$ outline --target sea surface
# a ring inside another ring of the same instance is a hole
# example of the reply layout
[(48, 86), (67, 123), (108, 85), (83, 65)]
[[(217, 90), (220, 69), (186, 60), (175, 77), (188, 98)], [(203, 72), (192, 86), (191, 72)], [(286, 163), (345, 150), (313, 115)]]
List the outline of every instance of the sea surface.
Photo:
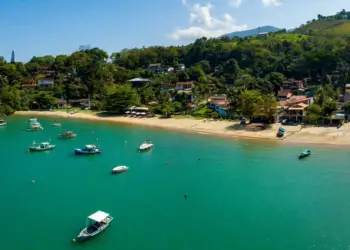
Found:
[[(73, 249), (124, 250), (259, 250), (350, 249), (350, 148), (332, 148), (312, 146), (312, 156), (303, 160), (298, 160), (297, 155), (306, 145), (286, 145), (249, 141), (239, 141), (216, 137), (131, 126), (58, 118), (38, 118), (45, 129), (40, 132), (25, 132), (27, 117), (9, 117), (7, 127), (0, 128), (0, 250), (69, 250)], [(82, 244), (71, 242), (85, 225), (86, 217), (100, 209), (109, 213), (115, 218), (110, 227), (98, 236)], [(103, 150), (102, 155), (88, 156), (74, 156), (73, 150), (86, 144), (99, 144)], [(49, 141), (57, 145), (54, 151), (30, 153), (26, 149), (34, 142)], [(63, 129), (75, 131), (79, 136), (69, 140), (60, 140), (56, 137)], [(152, 151), (140, 153), (136, 149), (146, 139), (151, 139), (155, 145)], [(111, 175), (111, 169), (117, 165), (126, 165), (130, 167), (129, 171), (116, 175)], [(52, 122), (61, 122), (63, 127), (51, 127)]]

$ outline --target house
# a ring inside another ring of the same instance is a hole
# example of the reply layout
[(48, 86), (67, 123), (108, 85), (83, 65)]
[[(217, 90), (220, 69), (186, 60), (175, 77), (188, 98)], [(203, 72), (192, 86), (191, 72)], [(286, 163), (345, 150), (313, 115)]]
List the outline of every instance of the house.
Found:
[(345, 94), (350, 94), (350, 84), (346, 84), (345, 87)]
[(38, 87), (38, 85), (35, 80), (34, 78), (28, 77), (26, 79), (25, 77), (22, 81), (22, 86), (21, 84), (22, 89), (34, 89)]
[(131, 82), (133, 87), (136, 88), (144, 86), (147, 83), (151, 81), (148, 79), (139, 78), (135, 78), (127, 81), (130, 82)]
[(282, 90), (278, 91), (278, 92), (277, 96), (279, 101), (283, 101), (288, 99), (292, 97), (293, 94), (291, 89), (286, 89)]
[(299, 80), (296, 80), (292, 78), (291, 79), (287, 79), (289, 80), (283, 82), (282, 89), (280, 90), (289, 89), (293, 91), (296, 90), (304, 90), (303, 81)]
[(211, 96), (208, 100), (208, 106), (209, 108), (214, 110), (220, 114), (218, 115), (225, 116), (228, 114), (228, 106), (230, 102), (229, 101), (226, 95), (214, 95), (216, 96)]
[(183, 91), (188, 91), (192, 89), (194, 87), (195, 83), (194, 81), (191, 81), (187, 82), (182, 82), (166, 83), (162, 83), (161, 86), (161, 90), (166, 91), (172, 90)]
[(264, 38), (268, 37), (268, 32), (261, 32), (257, 34), (257, 37), (260, 38)]
[(53, 76), (55, 74), (55, 70), (50, 69), (49, 67), (41, 66), (39, 69), (39, 74), (42, 74), (46, 76)]
[(344, 97), (344, 103), (349, 102), (350, 102), (350, 94), (344, 94), (343, 99)]
[(150, 64), (148, 67), (149, 70), (156, 73), (160, 73), (163, 72), (164, 68), (163, 69), (162, 64), (158, 63), (156, 64)]
[(53, 88), (54, 84), (54, 79), (52, 78), (43, 78), (39, 80), (38, 79), (38, 84), (40, 88)]
[(307, 111), (307, 109), (313, 102), (313, 98), (309, 98), (306, 96), (293, 96), (289, 99), (284, 101), (280, 101), (280, 106), (279, 104), (280, 111), (281, 111), (279, 116), (283, 119), (287, 119), (288, 121), (297, 122), (303, 122)]
[(170, 66), (166, 67), (165, 68), (165, 72), (173, 72), (174, 71), (174, 67), (168, 67)]

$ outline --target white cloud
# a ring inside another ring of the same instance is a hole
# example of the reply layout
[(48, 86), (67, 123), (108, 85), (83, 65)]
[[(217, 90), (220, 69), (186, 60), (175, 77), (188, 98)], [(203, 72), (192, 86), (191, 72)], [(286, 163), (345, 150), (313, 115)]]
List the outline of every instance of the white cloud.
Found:
[(230, 6), (238, 8), (242, 4), (243, 0), (230, 0), (229, 3)]
[(282, 0), (262, 0), (262, 3), (266, 6), (280, 6), (282, 4), (281, 1)]
[(188, 6), (190, 18), (190, 27), (183, 29), (177, 29), (169, 36), (176, 40), (183, 40), (181, 39), (189, 40), (199, 38), (204, 36), (207, 37), (217, 37), (229, 33), (236, 31), (241, 31), (247, 29), (247, 25), (236, 25), (234, 20), (230, 14), (226, 14), (221, 18), (216, 17), (212, 16), (211, 10), (214, 6), (209, 3), (204, 5), (199, 4), (197, 3), (192, 6)]

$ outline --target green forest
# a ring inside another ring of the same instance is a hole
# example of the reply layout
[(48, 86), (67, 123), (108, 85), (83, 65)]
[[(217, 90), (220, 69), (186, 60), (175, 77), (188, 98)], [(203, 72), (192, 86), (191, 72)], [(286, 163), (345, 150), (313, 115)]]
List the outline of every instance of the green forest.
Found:
[[(134, 105), (148, 106), (156, 114), (170, 115), (177, 113), (183, 113), (210, 117), (218, 115), (206, 107), (205, 103), (208, 97), (215, 94), (226, 94), (231, 103), (230, 109), (234, 114), (250, 117), (259, 112), (271, 116), (271, 109), (277, 105), (276, 95), (285, 79), (292, 78), (303, 81), (305, 87), (314, 91), (316, 103), (310, 111), (327, 114), (336, 108), (334, 104), (349, 81), (350, 59), (350, 36), (348, 31), (350, 14), (344, 10), (333, 16), (325, 17), (320, 15), (315, 19), (301, 26), (292, 33), (282, 30), (263, 38), (252, 37), (242, 38), (201, 38), (186, 46), (172, 46), (168, 47), (156, 46), (144, 48), (125, 49), (110, 55), (102, 49), (98, 48), (80, 50), (68, 55), (34, 57), (26, 63), (5, 61), (4, 57), (0, 57), (0, 113), (8, 115), (17, 110), (40, 109), (49, 109), (58, 106), (60, 100), (66, 100), (69, 104), (71, 100), (91, 98), (91, 109), (123, 113), (127, 107)], [(196, 84), (192, 91), (196, 106), (194, 110), (188, 110), (189, 99), (181, 93), (161, 91), (160, 84), (166, 82), (178, 82), (195, 81)], [(53, 89), (23, 88), (23, 84), (29, 81), (35, 82), (46, 77), (54, 78), (54, 85)], [(177, 69), (181, 65), (185, 65), (185, 69), (170, 71), (153, 71), (148, 67), (153, 64), (159, 64)], [(133, 88), (127, 81), (134, 78), (150, 78), (150, 82), (139, 88)]]

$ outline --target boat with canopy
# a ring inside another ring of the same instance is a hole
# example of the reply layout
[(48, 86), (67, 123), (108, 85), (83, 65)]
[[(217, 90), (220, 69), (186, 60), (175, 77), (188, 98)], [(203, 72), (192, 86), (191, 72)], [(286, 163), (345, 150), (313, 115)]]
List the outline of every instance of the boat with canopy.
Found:
[(73, 239), (73, 242), (80, 241), (78, 242), (84, 241), (94, 236), (95, 236), (107, 228), (113, 219), (109, 214), (102, 211), (98, 211), (93, 214), (89, 215), (87, 219), (85, 228), (80, 232), (76, 239)]

